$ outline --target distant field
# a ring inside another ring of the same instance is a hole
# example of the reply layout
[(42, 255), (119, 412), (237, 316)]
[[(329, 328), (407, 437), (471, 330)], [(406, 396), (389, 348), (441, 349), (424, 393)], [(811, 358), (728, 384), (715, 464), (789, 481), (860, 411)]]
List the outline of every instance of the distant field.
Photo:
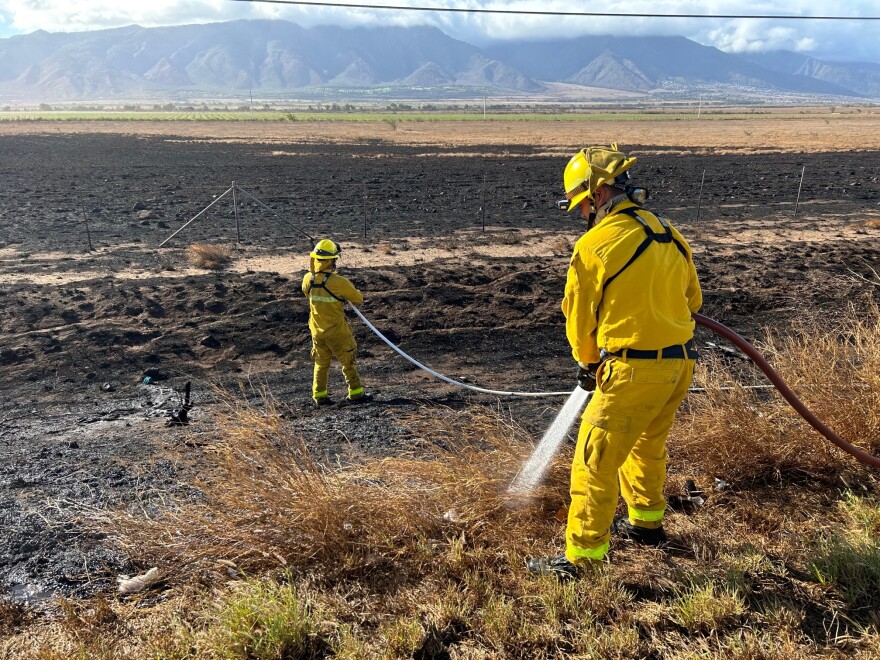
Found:
[(579, 146), (614, 142), (685, 153), (779, 153), (830, 152), (856, 150), (880, 150), (880, 107), (723, 109), (700, 113), (618, 112), (606, 111), (567, 113), (487, 113), (485, 121), (481, 112), (371, 112), (173, 111), (64, 111), (0, 112), (0, 136), (34, 134), (122, 134), (163, 137), (186, 141), (274, 143), (288, 147), (292, 144), (315, 143), (349, 144), (382, 143), (424, 147), (429, 155), (435, 148), (486, 147), (480, 154), (505, 153), (510, 146), (537, 147), (536, 153), (568, 154)]
[[(596, 121), (672, 121), (693, 119), (698, 115), (695, 110), (690, 112), (630, 112), (520, 113), (444, 112), (331, 112), (229, 111), (181, 112), (122, 111), (60, 111), (0, 112), (0, 121), (12, 122), (55, 121), (116, 121), (129, 122), (138, 121), (247, 122), (299, 121), (316, 122), (460, 122), (490, 121), (495, 122), (563, 122)], [(768, 113), (742, 112), (713, 112), (700, 112), (700, 120), (734, 120), (749, 119)], [(778, 120), (803, 118), (804, 112), (773, 113), (773, 118)], [(845, 116), (828, 114), (829, 118), (839, 118)]]

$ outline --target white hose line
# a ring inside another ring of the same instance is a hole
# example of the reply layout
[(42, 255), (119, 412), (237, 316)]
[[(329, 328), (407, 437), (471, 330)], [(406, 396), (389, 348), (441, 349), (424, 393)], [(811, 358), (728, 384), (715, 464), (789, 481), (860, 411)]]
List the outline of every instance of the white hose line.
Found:
[[(502, 396), (537, 397), (564, 396), (571, 396), (572, 392), (565, 391), (557, 392), (534, 392), (530, 393), (492, 390), (470, 385), (450, 378), (435, 371), (406, 354), (381, 333), (362, 313), (359, 308), (349, 302), (351, 307), (362, 321), (384, 342), (401, 356), (419, 368), (439, 379), (456, 386), (477, 392)], [(772, 388), (772, 385), (743, 386), (737, 385), (714, 388), (720, 390), (745, 389), (757, 389)], [(708, 388), (692, 387), (689, 392), (701, 392), (708, 391)]]
[(419, 368), (439, 379), (456, 386), (473, 391), (483, 393), (504, 396), (537, 397), (562, 396), (569, 396), (573, 393), (569, 391), (555, 392), (539, 392), (529, 393), (505, 391), (498, 391), (469, 385), (447, 377), (431, 369), (408, 355), (401, 350), (387, 338), (374, 326), (367, 319), (355, 305), (349, 303), (354, 311), (365, 324), (381, 339), (396, 352), (404, 358)]

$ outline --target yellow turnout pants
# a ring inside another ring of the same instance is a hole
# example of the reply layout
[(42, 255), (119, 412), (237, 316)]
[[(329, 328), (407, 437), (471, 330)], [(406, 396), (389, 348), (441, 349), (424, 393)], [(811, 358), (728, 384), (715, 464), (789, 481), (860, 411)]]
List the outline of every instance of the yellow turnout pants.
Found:
[(317, 336), (313, 335), (311, 356), (314, 361), (313, 397), (317, 399), (327, 396), (328, 390), (329, 369), (333, 356), (340, 362), (345, 380), (348, 386), (348, 397), (355, 397), (363, 393), (362, 383), (355, 363), (357, 350), (357, 346), (350, 329), (346, 326), (342, 332), (332, 333), (322, 333)]
[(666, 440), (676, 412), (692, 382), (695, 359), (629, 359), (625, 357), (609, 357), (602, 364), (597, 375), (597, 388), (583, 415), (571, 471), (571, 498), (566, 531), (566, 557), (574, 563), (590, 559), (602, 559), (608, 551), (610, 531), (620, 492), (626, 502), (631, 523), (646, 527), (657, 527), (662, 519), (666, 505), (663, 490), (666, 474)]

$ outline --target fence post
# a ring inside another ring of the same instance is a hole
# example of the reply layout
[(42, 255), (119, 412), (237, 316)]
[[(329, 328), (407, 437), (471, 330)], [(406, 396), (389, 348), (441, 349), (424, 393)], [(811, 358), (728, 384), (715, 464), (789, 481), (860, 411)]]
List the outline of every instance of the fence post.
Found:
[(486, 209), (486, 176), (484, 172), (482, 179), (481, 200), (481, 208), (480, 206), (481, 218), (482, 232), (485, 233)]
[(706, 170), (704, 168), (702, 175), (700, 188), (698, 200), (698, 210), (696, 222), (698, 222), (700, 218), (701, 208), (701, 200), (703, 189), (705, 177)]
[(802, 173), (799, 184), (794, 215), (794, 219), (796, 219), (798, 211), (799, 204), (799, 200), (801, 195), (802, 185), (804, 177), (805, 169), (805, 164), (802, 169)]
[(240, 246), (241, 239), (240, 232), (239, 216), (237, 204), (236, 191), (236, 184), (233, 180), (231, 189), (232, 193), (233, 204), (235, 219), (237, 242)]
[(91, 239), (90, 230), (88, 221), (84, 207), (81, 208), (86, 230), (88, 247), (88, 251), (90, 252), (94, 251)]

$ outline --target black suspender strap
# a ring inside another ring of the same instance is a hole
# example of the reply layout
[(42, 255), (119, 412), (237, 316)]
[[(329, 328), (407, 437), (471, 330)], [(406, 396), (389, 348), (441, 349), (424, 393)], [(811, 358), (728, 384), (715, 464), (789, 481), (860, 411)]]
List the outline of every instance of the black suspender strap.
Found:
[(330, 289), (326, 287), (326, 282), (333, 273), (324, 273), (324, 276), (321, 282), (316, 285), (315, 281), (317, 273), (312, 271), (309, 286), (309, 294), (313, 288), (323, 289), (333, 298), (338, 301), (343, 303), (346, 302), (344, 298), (341, 298), (334, 294)]
[(673, 236), (670, 226), (665, 219), (659, 216), (655, 215), (658, 220), (664, 229), (664, 233), (658, 233), (653, 230), (643, 218), (639, 216), (634, 208), (628, 208), (618, 211), (636, 220), (642, 227), (646, 233), (646, 237), (638, 247), (633, 255), (619, 271), (606, 280), (603, 286), (603, 292), (613, 280), (623, 272), (649, 247), (652, 242), (665, 243), (674, 243), (679, 251), (686, 260), (689, 259), (687, 251), (681, 242)]

